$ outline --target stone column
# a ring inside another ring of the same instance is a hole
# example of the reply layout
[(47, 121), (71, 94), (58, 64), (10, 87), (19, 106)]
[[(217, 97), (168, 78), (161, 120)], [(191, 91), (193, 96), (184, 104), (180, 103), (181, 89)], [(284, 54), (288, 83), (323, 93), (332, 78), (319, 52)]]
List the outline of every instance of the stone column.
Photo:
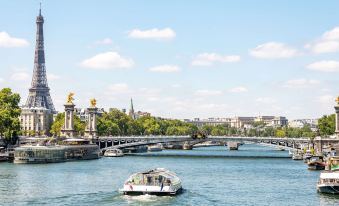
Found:
[(337, 138), (339, 138), (339, 102), (338, 100), (338, 104), (334, 106), (335, 110), (335, 133)]
[(74, 111), (75, 105), (71, 102), (69, 103), (67, 103), (63, 106), (65, 106), (65, 116), (64, 125), (61, 131), (61, 135), (67, 137), (74, 137), (74, 131), (75, 133), (74, 126)]
[(97, 136), (97, 119), (96, 117), (98, 108), (94, 106), (89, 107), (87, 110), (88, 114), (88, 118), (86, 127), (85, 132), (85, 137), (89, 138), (93, 138)]

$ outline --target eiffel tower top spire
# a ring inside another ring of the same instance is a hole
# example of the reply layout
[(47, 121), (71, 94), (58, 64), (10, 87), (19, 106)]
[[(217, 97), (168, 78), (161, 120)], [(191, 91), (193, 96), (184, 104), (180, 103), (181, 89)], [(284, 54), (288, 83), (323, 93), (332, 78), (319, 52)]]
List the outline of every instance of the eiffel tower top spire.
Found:
[(31, 88), (29, 90), (29, 95), (25, 107), (43, 107), (50, 110), (54, 113), (55, 111), (53, 103), (49, 92), (49, 88), (47, 82), (45, 63), (44, 39), (43, 30), (44, 19), (41, 13), (41, 2), (40, 4), (39, 15), (37, 16), (36, 21), (37, 28), (36, 35), (36, 44), (35, 49), (34, 66), (33, 75), (31, 84)]

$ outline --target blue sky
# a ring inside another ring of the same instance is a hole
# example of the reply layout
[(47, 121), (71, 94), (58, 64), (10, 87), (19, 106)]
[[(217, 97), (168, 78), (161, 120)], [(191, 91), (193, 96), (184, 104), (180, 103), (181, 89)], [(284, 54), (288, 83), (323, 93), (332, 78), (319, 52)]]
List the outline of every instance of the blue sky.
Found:
[[(334, 100), (339, 93), (339, 23), (339, 1), (313, 1), (307, 0), (291, 1), (247, 1), (243, 0), (233, 1), (150, 1), (107, 1), (60, 1), (44, 0), (42, 4), (42, 13), (45, 19), (44, 25), (47, 75), (53, 101), (57, 109), (61, 111), (68, 92), (75, 92), (76, 103), (78, 107), (87, 107), (90, 98), (97, 98), (99, 107), (129, 108), (129, 98), (133, 97), (136, 109), (150, 112), (154, 115), (175, 118), (251, 116), (260, 115), (283, 115), (290, 119), (301, 118), (314, 118), (333, 112)], [(39, 7), (39, 1), (29, 1), (9, 0), (0, 2), (0, 87), (9, 87), (21, 94), (23, 104), (26, 99), (32, 75), (36, 25), (35, 21)]]

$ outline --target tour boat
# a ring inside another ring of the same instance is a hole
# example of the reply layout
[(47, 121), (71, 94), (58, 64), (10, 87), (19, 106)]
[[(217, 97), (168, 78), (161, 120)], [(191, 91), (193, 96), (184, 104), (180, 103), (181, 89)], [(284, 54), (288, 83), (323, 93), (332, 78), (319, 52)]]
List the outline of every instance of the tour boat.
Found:
[(117, 149), (109, 149), (105, 151), (104, 154), (105, 157), (120, 157), (124, 156), (123, 152), (121, 151), (123, 150)]
[(293, 152), (292, 159), (295, 160), (303, 160), (303, 158), (302, 153), (301, 153), (296, 150), (296, 151)]
[(338, 156), (334, 156), (329, 159), (327, 163), (329, 171), (322, 172), (320, 173), (320, 177), (318, 182), (317, 187), (318, 192), (325, 193), (335, 194), (339, 194), (339, 158)]
[(126, 195), (141, 195), (145, 194), (154, 195), (174, 195), (179, 194), (182, 190), (181, 180), (177, 176), (176, 174), (166, 169), (162, 168), (158, 168), (147, 171), (133, 174), (127, 180), (124, 185), (123, 189), (120, 190)]
[(158, 144), (154, 145), (148, 146), (148, 151), (151, 152), (155, 152), (162, 151), (162, 144)]
[(324, 161), (323, 156), (312, 156), (308, 162), (308, 169), (311, 170), (324, 170), (326, 165)]
[(317, 188), (318, 192), (325, 193), (335, 194), (339, 194), (339, 172), (331, 171), (324, 171), (326, 172), (321, 172), (319, 182), (318, 180)]
[(304, 163), (308, 163), (309, 161), (312, 157), (313, 156), (310, 150), (307, 150), (303, 157)]

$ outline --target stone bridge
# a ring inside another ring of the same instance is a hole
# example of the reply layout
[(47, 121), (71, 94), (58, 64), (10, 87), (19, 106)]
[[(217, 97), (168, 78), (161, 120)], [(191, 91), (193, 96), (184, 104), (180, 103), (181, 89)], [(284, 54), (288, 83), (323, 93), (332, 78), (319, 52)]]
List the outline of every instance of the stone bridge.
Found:
[(99, 145), (100, 149), (104, 151), (109, 148), (114, 148), (121, 149), (131, 147), (149, 145), (160, 143), (180, 143), (187, 142), (192, 144), (196, 144), (205, 141), (219, 142), (222, 143), (227, 144), (227, 142), (235, 142), (242, 143), (246, 142), (261, 143), (269, 144), (277, 146), (281, 146), (287, 148), (301, 149), (303, 145), (308, 145), (312, 143), (309, 139), (301, 138), (287, 138), (265, 137), (237, 137), (215, 136), (211, 136), (200, 141), (197, 141), (197, 139), (194, 139), (189, 136), (125, 136), (127, 137), (120, 136), (115, 137), (100, 137), (92, 141)]

